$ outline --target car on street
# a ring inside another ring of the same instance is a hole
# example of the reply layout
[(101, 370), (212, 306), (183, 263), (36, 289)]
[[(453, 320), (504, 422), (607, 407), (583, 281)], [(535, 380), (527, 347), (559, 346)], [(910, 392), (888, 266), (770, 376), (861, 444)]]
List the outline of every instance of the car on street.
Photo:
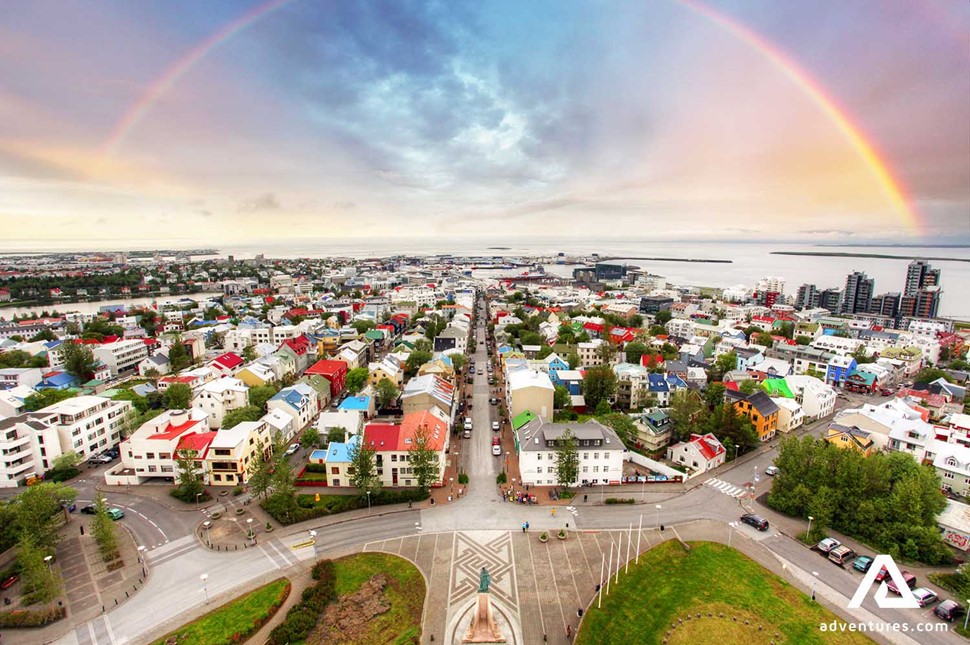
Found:
[(769, 465), (765, 470), (765, 474), (769, 476), (774, 476), (780, 472), (777, 466), (773, 465)]
[(19, 579), (19, 575), (12, 575), (3, 581), (0, 585), (0, 590), (4, 590), (8, 589), (16, 583)]
[(498, 421), (492, 421), (491, 426), (492, 430), (495, 431), (499, 431), (500, 429), (500, 425)]
[(815, 548), (821, 553), (826, 555), (836, 548), (841, 546), (841, 542), (833, 538), (825, 538), (818, 543)]
[(934, 610), (934, 614), (938, 617), (949, 622), (952, 622), (965, 614), (965, 611), (961, 605), (953, 600), (943, 600)]
[(937, 601), (938, 597), (933, 591), (927, 588), (920, 587), (913, 590), (913, 594), (917, 601), (920, 607), (925, 607)]
[[(914, 589), (916, 586), (916, 576), (908, 571), (902, 571), (901, 574), (905, 583), (910, 589)], [(901, 595), (895, 580), (891, 579), (887, 584), (888, 590), (897, 595)]]
[(295, 442), (287, 448), (285, 452), (285, 456), (290, 456), (294, 454), (299, 450), (301, 446), (299, 442)]
[(95, 466), (110, 463), (111, 458), (101, 454), (95, 454), (88, 459), (88, 463)]
[(888, 571), (885, 567), (881, 567), (875, 578), (875, 582), (882, 582), (888, 575)]
[(125, 516), (124, 511), (119, 508), (115, 507), (110, 507), (106, 512), (109, 518), (115, 521), (122, 519)]
[(489, 399), (489, 403), (492, 405), (498, 405), (500, 399), (493, 397)]
[(830, 561), (843, 567), (856, 556), (855, 552), (850, 548), (846, 546), (839, 546), (829, 552), (828, 557)]
[(82, 507), (80, 512), (83, 514), (87, 514), (92, 515), (96, 514), (97, 512), (96, 506), (92, 504)]
[(740, 517), (740, 521), (753, 527), (760, 531), (767, 531), (769, 528), (769, 522), (761, 516), (754, 514), (745, 514)]
[(869, 556), (858, 556), (852, 563), (852, 568), (858, 571), (865, 573), (870, 569), (873, 562), (873, 558)]
[(117, 448), (111, 448), (104, 451), (103, 452), (104, 455), (113, 458), (111, 459), (116, 459), (120, 457), (120, 450)]
[(469, 373), (471, 374), (475, 374), (476, 371), (474, 366), (470, 366), (469, 369)]
[(492, 444), (492, 454), (495, 456), (501, 456), (502, 452), (502, 446), (501, 448), (499, 437), (494, 437)]

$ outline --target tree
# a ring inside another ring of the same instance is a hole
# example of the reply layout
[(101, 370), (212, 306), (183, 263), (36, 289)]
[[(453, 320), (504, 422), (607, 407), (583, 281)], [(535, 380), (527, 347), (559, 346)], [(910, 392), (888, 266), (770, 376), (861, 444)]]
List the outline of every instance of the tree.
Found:
[(643, 355), (652, 353), (649, 347), (645, 343), (638, 341), (633, 341), (626, 344), (624, 348), (626, 358), (626, 362), (634, 364), (640, 364), (641, 358)]
[(61, 581), (47, 564), (44, 559), (48, 549), (29, 534), (23, 534), (18, 542), (17, 565), (20, 571), (23, 603), (27, 605), (38, 603), (52, 603), (61, 591)]
[(79, 379), (83, 383), (92, 379), (97, 368), (98, 362), (92, 351), (87, 345), (70, 342), (66, 342), (62, 344), (62, 353), (65, 371)]
[(75, 489), (59, 483), (44, 482), (27, 488), (17, 496), (15, 506), (17, 536), (32, 535), (39, 547), (52, 549), (57, 543), (59, 539), (57, 531), (61, 523), (62, 503), (72, 503), (77, 498)]
[(98, 548), (103, 560), (108, 561), (114, 560), (118, 555), (118, 540), (115, 531), (114, 522), (107, 514), (108, 507), (102, 494), (99, 490), (95, 502), (95, 513), (92, 524), (92, 532), (98, 545)]
[(614, 430), (625, 445), (630, 445), (637, 439), (637, 428), (635, 423), (630, 417), (625, 414), (615, 412), (611, 412), (603, 415), (597, 415), (597, 420)]
[(721, 381), (726, 373), (737, 368), (737, 355), (734, 351), (722, 354), (715, 359), (713, 364), (709, 371), (709, 381)]
[(856, 360), (857, 364), (864, 364), (871, 363), (875, 362), (876, 358), (868, 355), (864, 345), (860, 344), (855, 351), (850, 354)]
[(279, 388), (273, 385), (263, 385), (250, 388), (249, 393), (249, 405), (257, 408), (265, 412), (267, 401), (279, 392)]
[(628, 324), (630, 327), (640, 329), (643, 325), (643, 319), (642, 315), (638, 314), (633, 314), (629, 319)]
[(797, 345), (804, 346), (810, 345), (812, 341), (811, 337), (804, 335), (799, 335), (794, 339)]
[(433, 346), (431, 340), (425, 339), (424, 338), (417, 340), (414, 344), (414, 351), (426, 352), (431, 353), (433, 350)]
[(459, 354), (450, 354), (448, 355), (452, 363), (452, 365), (456, 373), (461, 371), (467, 362), (466, 358), (463, 354)]
[(165, 391), (163, 395), (163, 404), (166, 409), (189, 409), (193, 391), (187, 384), (181, 383), (173, 383)]
[(320, 440), (320, 434), (317, 428), (313, 425), (310, 425), (302, 431), (300, 438), (300, 442), (303, 447), (308, 448), (314, 448), (319, 446)]
[(244, 361), (248, 363), (253, 361), (257, 358), (255, 348), (251, 345), (247, 345), (242, 351), (242, 357)]
[(578, 442), (571, 429), (566, 428), (556, 442), (556, 477), (558, 485), (562, 487), (568, 487), (577, 481), (578, 477), (579, 465)]
[(406, 363), (406, 370), (409, 376), (415, 375), (420, 367), (431, 360), (433, 354), (429, 351), (419, 350), (413, 350), (408, 356)]
[(273, 475), (273, 461), (271, 457), (267, 457), (266, 451), (261, 450), (256, 452), (250, 471), (247, 483), (250, 493), (256, 497), (262, 496), (265, 500), (267, 493), (271, 487)]
[(724, 402), (724, 395), (726, 388), (722, 383), (711, 383), (708, 387), (705, 393), (705, 402), (708, 407), (712, 409)]
[(580, 364), (580, 358), (578, 353), (575, 349), (571, 349), (567, 357), (567, 360), (570, 370), (575, 370)]
[(752, 394), (758, 389), (758, 385), (756, 381), (752, 379), (748, 379), (741, 382), (738, 387), (740, 392), (744, 394)]
[(29, 396), (24, 400), (24, 410), (29, 412), (43, 409), (60, 401), (75, 397), (78, 392), (70, 390), (45, 389), (39, 391), (37, 394)]
[(224, 415), (222, 423), (222, 429), (230, 429), (243, 422), (251, 422), (258, 421), (264, 414), (264, 410), (251, 405), (231, 410)]
[(347, 374), (345, 380), (345, 384), (347, 389), (350, 394), (356, 394), (361, 391), (366, 384), (369, 376), (369, 370), (365, 367), (358, 367), (350, 370)]
[(595, 410), (601, 401), (607, 401), (613, 397), (616, 391), (617, 379), (612, 367), (608, 365), (600, 365), (587, 370), (582, 384), (582, 388), (587, 408)]
[(774, 341), (771, 334), (766, 332), (760, 332), (754, 335), (754, 343), (758, 345), (764, 346), (769, 348), (773, 346)]
[(697, 432), (701, 427), (706, 419), (707, 409), (705, 403), (697, 393), (691, 390), (683, 389), (678, 389), (671, 397), (668, 413), (673, 423), (673, 433), (678, 441), (686, 441), (692, 433)]
[(412, 474), (417, 480), (418, 487), (423, 493), (427, 493), (431, 485), (439, 481), (441, 468), (438, 451), (434, 449), (431, 439), (431, 434), (429, 429), (425, 424), (415, 429), (412, 439), (412, 444), (409, 450), (408, 461), (410, 465)]
[(377, 402), (380, 408), (387, 408), (396, 402), (400, 394), (398, 389), (394, 382), (386, 378), (382, 378), (378, 383), (376, 387), (376, 392)]
[(294, 494), (295, 493), (293, 468), (285, 454), (286, 444), (278, 434), (269, 447), (272, 453), (273, 459), (272, 487), (274, 496), (286, 497), (295, 503)]
[(943, 377), (945, 381), (952, 383), (953, 381), (953, 377), (943, 370), (936, 368), (928, 367), (923, 369), (914, 376), (914, 383), (929, 383)]
[(348, 470), (350, 474), (350, 483), (360, 492), (360, 496), (364, 497), (369, 493), (373, 494), (379, 489), (381, 484), (376, 465), (376, 448), (367, 445), (359, 435), (357, 440), (353, 442), (349, 451), (350, 463)]
[(29, 339), (29, 342), (33, 343), (35, 342), (48, 341), (48, 342), (57, 340), (59, 338), (50, 329), (46, 328), (39, 332)]
[(554, 409), (559, 410), (563, 410), (571, 406), (571, 396), (567, 388), (556, 384), (554, 394)]
[(672, 313), (668, 310), (662, 310), (656, 313), (654, 317), (655, 324), (660, 325), (664, 325), (669, 322), (672, 318)]
[(185, 502), (195, 502), (198, 494), (204, 493), (203, 473), (198, 461), (198, 452), (194, 450), (185, 449), (176, 451), (176, 479), (177, 485), (171, 495)]
[(176, 335), (172, 340), (168, 355), (171, 371), (176, 373), (188, 367), (191, 363), (191, 358), (184, 344), (180, 335)]
[(334, 442), (344, 442), (346, 438), (347, 432), (346, 428), (340, 427), (330, 428), (327, 433), (326, 440), (327, 444)]

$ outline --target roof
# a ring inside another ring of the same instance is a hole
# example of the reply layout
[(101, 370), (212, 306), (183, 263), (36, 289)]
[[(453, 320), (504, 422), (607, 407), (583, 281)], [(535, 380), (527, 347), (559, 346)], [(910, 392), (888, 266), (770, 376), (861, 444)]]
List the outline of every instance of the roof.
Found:
[(535, 414), (528, 410), (521, 413), (513, 418), (512, 422), (513, 430), (517, 430), (534, 419), (537, 418)]
[(604, 443), (597, 448), (601, 450), (625, 450), (623, 443), (612, 429), (594, 420), (590, 420), (584, 423), (575, 422), (553, 423), (541, 417), (536, 417), (516, 431), (520, 437), (519, 441), (520, 449), (524, 451), (550, 450), (545, 442), (558, 440), (568, 430), (579, 440), (600, 440)]
[(527, 370), (519, 370), (509, 373), (507, 377), (508, 387), (510, 391), (530, 387), (535, 387), (552, 390), (554, 387), (548, 375), (542, 372)]
[(762, 381), (762, 386), (770, 396), (781, 396), (785, 398), (794, 399), (795, 397), (791, 391), (786, 381), (782, 378), (770, 378)]
[(305, 375), (318, 374), (329, 377), (338, 374), (347, 372), (347, 363), (342, 361), (336, 360), (321, 359), (316, 363), (306, 370)]
[(403, 445), (399, 444), (399, 450), (409, 450), (413, 445), (413, 439), (419, 428), (427, 428), (427, 447), (436, 451), (440, 451), (444, 449), (448, 433), (448, 420), (439, 412), (424, 410), (404, 415), (401, 427), (401, 439)]
[[(350, 463), (353, 448), (360, 442), (358, 435), (354, 435), (346, 442), (338, 442), (334, 441), (330, 443), (325, 451), (326, 455), (325, 459), (327, 463)], [(314, 455), (319, 452), (325, 452), (315, 450)]]
[(362, 395), (358, 395), (356, 396), (349, 396), (339, 405), (338, 410), (365, 411), (369, 410), (371, 398), (370, 396)]
[(148, 435), (145, 439), (167, 441), (174, 439), (182, 434), (191, 430), (196, 426), (202, 426), (204, 419), (189, 419), (178, 425), (173, 425), (169, 422), (163, 431)]
[(400, 433), (400, 426), (396, 424), (384, 423), (369, 423), (364, 428), (364, 438), (366, 445), (377, 450), (396, 450), (399, 441)]
[(709, 461), (724, 453), (725, 449), (713, 434), (709, 433), (704, 435), (692, 434), (690, 441), (697, 449), (703, 457)]
[(177, 451), (188, 450), (194, 450), (197, 454), (197, 458), (204, 459), (208, 448), (217, 435), (217, 431), (208, 431), (201, 433), (190, 433), (181, 438), (176, 448)]
[(212, 362), (218, 363), (222, 366), (228, 369), (233, 369), (244, 363), (244, 360), (236, 354), (232, 352), (227, 352), (215, 358)]
[(755, 392), (747, 397), (746, 399), (758, 412), (761, 416), (766, 417), (778, 412), (779, 408), (765, 392)]

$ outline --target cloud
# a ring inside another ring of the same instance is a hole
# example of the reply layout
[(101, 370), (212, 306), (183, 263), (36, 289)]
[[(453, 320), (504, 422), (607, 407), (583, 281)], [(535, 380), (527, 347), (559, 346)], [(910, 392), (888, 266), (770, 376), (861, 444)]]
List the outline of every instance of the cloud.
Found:
[(342, 210), (354, 210), (357, 206), (356, 202), (351, 201), (335, 201), (332, 205), (335, 209)]
[(237, 211), (241, 213), (255, 213), (280, 210), (282, 207), (275, 193), (264, 193), (255, 197), (244, 200), (238, 206)]

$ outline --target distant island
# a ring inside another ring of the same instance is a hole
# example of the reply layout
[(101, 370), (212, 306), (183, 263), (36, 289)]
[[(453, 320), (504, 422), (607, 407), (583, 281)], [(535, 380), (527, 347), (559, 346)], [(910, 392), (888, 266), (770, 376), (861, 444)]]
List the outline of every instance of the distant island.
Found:
[(884, 259), (923, 260), (966, 262), (970, 262), (970, 258), (939, 257), (906, 255), (895, 255), (876, 253), (831, 252), (789, 251), (773, 251), (769, 254), (800, 256), (839, 257), (869, 258)]
[(492, 247), (487, 247), (488, 250), (511, 250), (511, 247), (495, 246), (490, 246)]

